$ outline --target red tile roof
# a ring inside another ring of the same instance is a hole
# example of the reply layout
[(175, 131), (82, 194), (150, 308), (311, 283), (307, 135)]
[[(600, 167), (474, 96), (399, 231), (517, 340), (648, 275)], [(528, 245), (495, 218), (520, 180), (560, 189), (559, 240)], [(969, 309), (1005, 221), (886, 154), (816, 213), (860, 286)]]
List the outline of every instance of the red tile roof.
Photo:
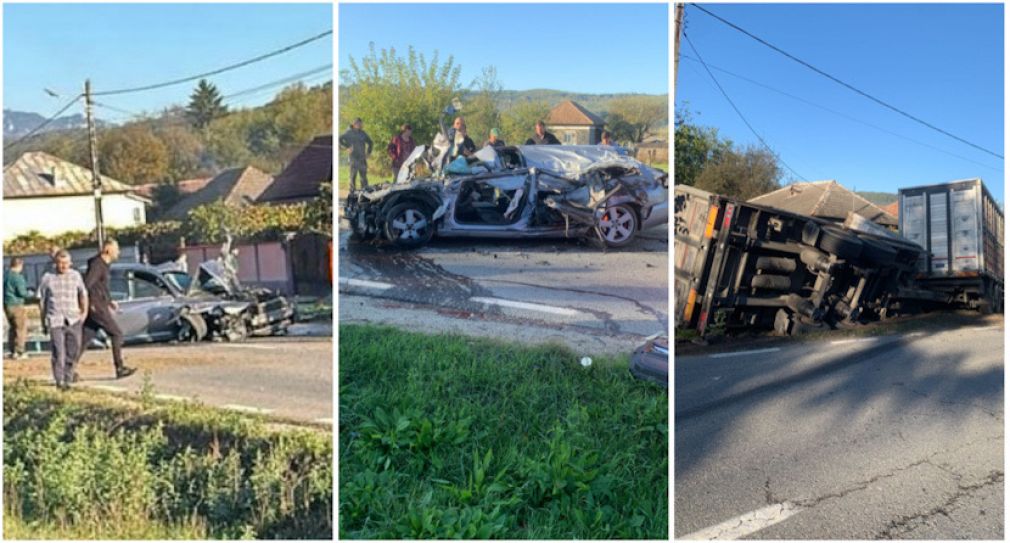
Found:
[(259, 197), (258, 202), (284, 203), (311, 200), (319, 195), (320, 185), (325, 182), (332, 182), (333, 176), (333, 161), (332, 134), (318, 136), (313, 139), (274, 180)]
[(600, 117), (573, 101), (569, 100), (565, 100), (551, 110), (545, 123), (549, 125), (583, 125), (587, 126), (600, 125), (604, 125), (604, 120)]

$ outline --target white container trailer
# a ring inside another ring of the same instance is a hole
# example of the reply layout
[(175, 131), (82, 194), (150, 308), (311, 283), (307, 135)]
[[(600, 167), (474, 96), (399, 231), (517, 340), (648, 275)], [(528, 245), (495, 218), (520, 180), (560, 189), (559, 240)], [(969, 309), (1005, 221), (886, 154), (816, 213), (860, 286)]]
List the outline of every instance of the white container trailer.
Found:
[(924, 287), (947, 294), (950, 302), (959, 304), (985, 312), (1002, 312), (1004, 275), (1003, 266), (1003, 239), (1004, 217), (1002, 211), (980, 179), (969, 179), (940, 184), (899, 189), (899, 230), (903, 237), (927, 250), (919, 264), (919, 281)]

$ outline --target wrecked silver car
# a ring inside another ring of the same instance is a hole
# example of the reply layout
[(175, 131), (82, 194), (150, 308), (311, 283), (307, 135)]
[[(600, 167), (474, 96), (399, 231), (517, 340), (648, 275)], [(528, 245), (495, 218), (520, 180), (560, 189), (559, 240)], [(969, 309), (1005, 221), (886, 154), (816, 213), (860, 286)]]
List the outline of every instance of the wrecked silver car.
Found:
[(125, 335), (125, 343), (142, 343), (168, 341), (194, 342), (209, 339), (239, 341), (251, 335), (268, 335), (284, 332), (293, 321), (294, 308), (286, 298), (266, 289), (246, 289), (230, 278), (218, 260), (202, 263), (196, 278), (178, 269), (158, 268), (141, 264), (115, 264), (111, 265), (110, 290), (113, 298), (120, 306), (114, 317)]
[(401, 247), (415, 247), (428, 242), (436, 235), (443, 237), (534, 238), (565, 238), (593, 235), (611, 248), (629, 244), (641, 230), (667, 222), (667, 174), (646, 165), (609, 146), (540, 146), (484, 147), (472, 156), (449, 160), (449, 140), (444, 129), (430, 146), (419, 146), (407, 159), (394, 182), (367, 187), (348, 194), (344, 215), (358, 239), (383, 238)]

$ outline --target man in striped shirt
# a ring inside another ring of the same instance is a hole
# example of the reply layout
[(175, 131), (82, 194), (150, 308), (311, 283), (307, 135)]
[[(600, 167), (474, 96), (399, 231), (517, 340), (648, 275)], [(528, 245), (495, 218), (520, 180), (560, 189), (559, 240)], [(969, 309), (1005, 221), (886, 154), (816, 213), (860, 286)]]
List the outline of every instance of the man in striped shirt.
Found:
[(53, 376), (57, 387), (62, 390), (68, 389), (72, 380), (74, 363), (81, 348), (82, 324), (87, 315), (89, 305), (87, 288), (79, 272), (72, 269), (70, 254), (61, 249), (54, 257), (54, 271), (45, 273), (39, 283), (38, 295), (40, 300), (42, 323), (44, 330), (48, 330), (51, 339)]

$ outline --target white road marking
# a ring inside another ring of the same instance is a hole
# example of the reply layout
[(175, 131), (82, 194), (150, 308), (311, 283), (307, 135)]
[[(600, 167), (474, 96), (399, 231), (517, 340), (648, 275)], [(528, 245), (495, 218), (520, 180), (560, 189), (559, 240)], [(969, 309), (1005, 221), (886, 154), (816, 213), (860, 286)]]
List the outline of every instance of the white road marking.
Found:
[(761, 509), (747, 513), (721, 523), (674, 539), (687, 540), (735, 540), (749, 535), (783, 521), (804, 509), (800, 506), (786, 502), (784, 503), (771, 505)]
[(860, 343), (877, 341), (880, 338), (872, 337), (867, 338), (860, 338), (839, 340), (831, 341), (830, 344), (833, 345), (838, 345), (856, 343)]
[(568, 308), (560, 307), (531, 303), (496, 298), (478, 297), (471, 297), (470, 301), (474, 302), (513, 308), (554, 314), (568, 316), (573, 316), (580, 315), (578, 311)]
[(124, 387), (109, 385), (94, 385), (88, 384), (87, 387), (90, 388), (112, 392), (122, 393), (128, 391), (128, 389)]
[(236, 411), (259, 414), (268, 414), (273, 412), (273, 409), (268, 409), (256, 407), (234, 404), (229, 404), (221, 406), (222, 408)]
[(782, 348), (771, 348), (743, 351), (724, 353), (713, 354), (709, 355), (709, 358), (725, 358), (737, 356), (741, 356), (753, 354), (757, 354), (775, 352), (780, 351)]
[(925, 335), (925, 333), (923, 332), (913, 332), (911, 333), (905, 334), (904, 337), (917, 337)]
[(386, 290), (394, 287), (395, 285), (387, 283), (367, 280), (341, 277), (339, 280), (340, 285), (377, 289), (382, 290)]

